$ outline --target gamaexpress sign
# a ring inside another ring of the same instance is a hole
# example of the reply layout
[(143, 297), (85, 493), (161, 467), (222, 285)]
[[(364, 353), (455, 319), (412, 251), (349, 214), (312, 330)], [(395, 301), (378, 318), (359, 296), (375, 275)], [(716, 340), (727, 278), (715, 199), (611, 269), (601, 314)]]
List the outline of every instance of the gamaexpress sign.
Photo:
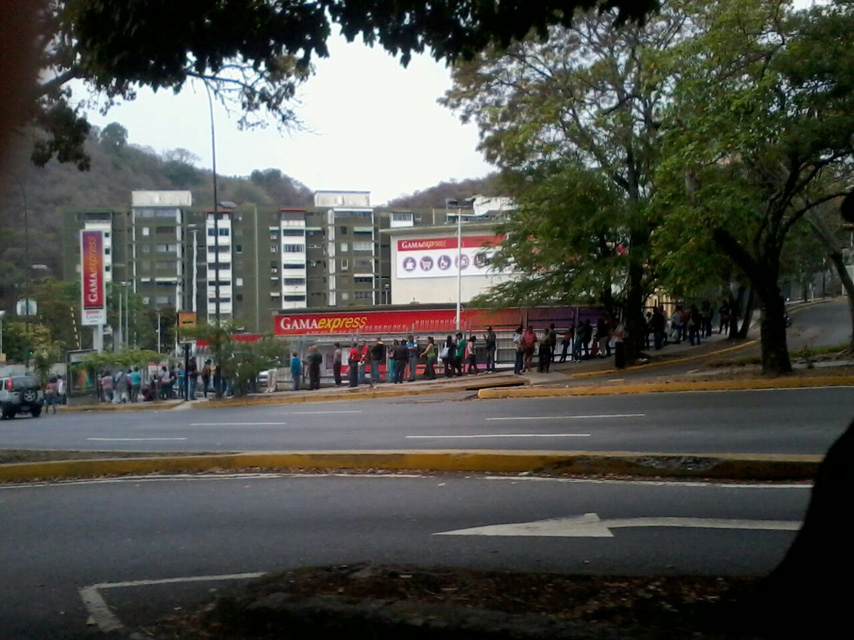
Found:
[(102, 231), (81, 231), (80, 235), (81, 251), (81, 290), (82, 326), (97, 326), (106, 324), (106, 307), (104, 257), (104, 239)]
[(274, 317), (274, 335), (279, 336), (308, 335), (384, 334), (417, 332), (423, 330), (450, 330), (454, 328), (456, 320), (455, 309), (449, 309), (414, 311), (375, 311), (293, 314), (279, 314)]

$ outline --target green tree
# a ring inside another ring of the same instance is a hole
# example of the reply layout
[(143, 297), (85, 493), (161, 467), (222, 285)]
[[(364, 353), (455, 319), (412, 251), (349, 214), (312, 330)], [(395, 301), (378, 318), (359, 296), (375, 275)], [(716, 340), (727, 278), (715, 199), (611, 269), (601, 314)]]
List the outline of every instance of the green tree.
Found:
[[(683, 18), (673, 6), (651, 16), (644, 28), (634, 25), (616, 26), (611, 15), (594, 13), (580, 14), (572, 28), (553, 28), (546, 43), (533, 36), (504, 50), (488, 49), (470, 62), (459, 63), (454, 71), (454, 84), (443, 103), (460, 112), (463, 121), (475, 120), (481, 131), (481, 147), (489, 161), (521, 177), (515, 194), (521, 210), (519, 221), (507, 225), (508, 239), (501, 264), (518, 263), (526, 279), (521, 289), (544, 300), (552, 298), (558, 289), (595, 296), (610, 307), (620, 306), (629, 336), (626, 355), (632, 359), (642, 347), (644, 331), (643, 304), (657, 281), (649, 249), (652, 232), (657, 225), (656, 210), (650, 207), (656, 186), (652, 179), (660, 161), (661, 113), (667, 95), (668, 77), (662, 73), (661, 57), (682, 37)], [(512, 286), (505, 286), (496, 293), (511, 293)], [(612, 290), (619, 300), (611, 303)], [(559, 260), (550, 253), (558, 249)]]
[(32, 160), (42, 166), (53, 157), (86, 170), (90, 159), (83, 146), (90, 127), (79, 106), (74, 104), (68, 82), (78, 78), (110, 100), (132, 99), (138, 86), (179, 91), (189, 79), (203, 80), (217, 98), (238, 108), (240, 126), (252, 126), (264, 122), (258, 116), (270, 112), (283, 127), (295, 123), (296, 115), (288, 105), (299, 84), (310, 75), (312, 56), (327, 57), (326, 41), (336, 23), (350, 41), (361, 35), (368, 44), (379, 44), (407, 64), (413, 53), (428, 50), (438, 59), (469, 57), (493, 41), (503, 45), (525, 36), (532, 28), (543, 34), (550, 24), (570, 24), (576, 7), (620, 8), (620, 19), (640, 19), (657, 4), (654, 0), (577, 0), (528, 3), (496, 3), (477, 0), (440, 0), (426, 4), (420, 0), (321, 0), (317, 2), (259, 0), (188, 0), (174, 4), (151, 0), (105, 3), (100, 0), (58, 0), (44, 5), (36, 20), (43, 82), (33, 89), (39, 104), (34, 120), (48, 135), (37, 141)]
[(680, 47), (674, 60), (680, 71), (669, 113), (672, 125), (664, 142), (665, 161), (659, 174), (660, 205), (668, 211), (663, 225), (676, 225), (682, 237), (710, 239), (747, 277), (761, 305), (762, 366), (764, 372), (780, 374), (791, 371), (784, 321), (784, 303), (780, 293), (781, 257), (789, 231), (813, 208), (845, 192), (851, 150), (850, 133), (854, 125), (854, 93), (841, 85), (850, 74), (851, 34), (839, 26), (854, 27), (850, 6), (821, 7), (795, 13), (784, 0), (724, 0), (697, 6), (692, 20), (698, 35)]
[(114, 122), (109, 124), (100, 131), (99, 141), (105, 148), (114, 153), (122, 151), (127, 146), (128, 138), (128, 132), (126, 128), (118, 123)]

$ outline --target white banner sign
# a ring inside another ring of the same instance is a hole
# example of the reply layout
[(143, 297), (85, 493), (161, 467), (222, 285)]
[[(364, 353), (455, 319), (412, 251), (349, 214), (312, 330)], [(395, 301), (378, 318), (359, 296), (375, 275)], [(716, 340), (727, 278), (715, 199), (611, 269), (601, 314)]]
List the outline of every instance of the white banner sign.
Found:
[(492, 258), (496, 251), (496, 247), (502, 239), (495, 236), (469, 236), (462, 238), (462, 248), (458, 250), (456, 237), (446, 238), (398, 240), (397, 248), (396, 271), (397, 278), (430, 278), (456, 276), (458, 271), (458, 258), (461, 277), (486, 276), (490, 270)]

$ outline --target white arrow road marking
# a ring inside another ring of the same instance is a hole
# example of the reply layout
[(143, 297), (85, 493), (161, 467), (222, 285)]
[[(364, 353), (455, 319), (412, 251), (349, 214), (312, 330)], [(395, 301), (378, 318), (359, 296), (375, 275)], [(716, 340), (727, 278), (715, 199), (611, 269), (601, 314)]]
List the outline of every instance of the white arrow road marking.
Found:
[(109, 608), (100, 592), (104, 590), (120, 588), (149, 586), (167, 584), (175, 584), (212, 581), (245, 580), (261, 577), (265, 573), (246, 573), (240, 574), (183, 577), (157, 580), (145, 580), (110, 583), (101, 583), (81, 588), (79, 593), (87, 610), (94, 621), (102, 632), (110, 632), (122, 629), (123, 625), (119, 619)]
[(654, 527), (722, 529), (796, 531), (801, 528), (801, 521), (721, 519), (670, 517), (653, 517), (601, 520), (596, 513), (588, 513), (580, 516), (550, 519), (532, 522), (485, 526), (436, 533), (432, 535), (475, 536), (530, 537), (613, 537), (612, 528)]
[(185, 441), (189, 439), (185, 437), (163, 438), (106, 438), (92, 437), (86, 439), (89, 441), (104, 441), (127, 442), (161, 441)]
[(545, 420), (570, 420), (593, 419), (607, 419), (622, 418), (645, 417), (644, 413), (636, 413), (632, 414), (612, 414), (590, 415), (553, 416), (536, 416), (514, 417), (489, 417), (486, 421), (522, 421)]
[(549, 438), (572, 437), (590, 437), (590, 434), (570, 433), (556, 433), (554, 434), (493, 434), (471, 435), (421, 435), (405, 436), (406, 439), (466, 439), (489, 438)]

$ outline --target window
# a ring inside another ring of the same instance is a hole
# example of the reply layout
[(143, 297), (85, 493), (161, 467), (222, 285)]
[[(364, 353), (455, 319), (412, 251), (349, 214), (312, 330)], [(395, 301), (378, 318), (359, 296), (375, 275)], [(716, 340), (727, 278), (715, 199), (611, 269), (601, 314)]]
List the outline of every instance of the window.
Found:
[(230, 234), (230, 229), (226, 227), (224, 228), (220, 228), (218, 229), (219, 233), (219, 236), (229, 236)]
[(353, 251), (372, 251), (373, 247), (373, 242), (353, 242)]
[(278, 267), (278, 262), (276, 261), (271, 261), (270, 265), (272, 266), (270, 267), (274, 269)]
[(343, 225), (341, 226), (340, 227), (340, 234), (343, 235), (347, 235), (348, 233), (348, 227)]
[(175, 227), (165, 226), (158, 226), (155, 228), (155, 232), (159, 234), (165, 234), (174, 233), (175, 231)]
[(104, 238), (110, 238), (111, 234), (110, 232), (104, 232)]
[(242, 249), (242, 245), (235, 245), (235, 253), (238, 254), (242, 254), (243, 250)]
[(345, 301), (349, 300), (349, 293), (345, 292), (343, 292), (340, 294), (342, 302), (343, 301)]
[(343, 242), (341, 243), (340, 244), (340, 251), (342, 252), (346, 252), (349, 250), (349, 246), (348, 243)]
[(284, 264), (282, 265), (282, 269), (286, 269), (290, 270), (297, 269), (301, 270), (305, 268), (305, 266), (306, 265), (297, 263), (298, 264)]
[(170, 303), (170, 299), (169, 296), (156, 296), (154, 299), (155, 304), (161, 305), (165, 305)]
[(167, 219), (173, 219), (173, 220), (177, 218), (177, 211), (172, 209), (159, 209), (154, 211), (154, 215), (156, 218)]
[(150, 304), (150, 297), (144, 297), (142, 298), (142, 302), (145, 306), (146, 305)]
[(413, 213), (392, 213), (392, 220), (396, 222), (411, 222), (413, 219)]
[(292, 253), (303, 253), (305, 250), (305, 245), (301, 244), (283, 244), (283, 252)]
[(304, 286), (306, 283), (306, 279), (302, 278), (284, 278), (282, 283), (286, 286)]
[(271, 243), (270, 248), (271, 253), (278, 253), (278, 244), (272, 244)]
[(358, 284), (373, 284), (373, 277), (357, 276), (355, 277), (354, 278), (354, 282)]
[(361, 269), (365, 268), (370, 269), (374, 268), (373, 267), (373, 260), (369, 259), (356, 259), (354, 263), (356, 269)]
[(305, 302), (306, 299), (304, 295), (284, 295), (282, 300), (289, 302)]
[(151, 251), (151, 246), (149, 245), (140, 245), (139, 244), (141, 253), (145, 254), (149, 254)]
[(373, 300), (373, 291), (358, 291), (354, 293), (354, 298), (357, 300)]
[(280, 231), (282, 236), (300, 237), (304, 235), (304, 229), (284, 229)]
[(235, 286), (242, 287), (243, 285), (243, 278), (238, 277), (235, 281)]
[(105, 247), (104, 250), (104, 254), (106, 255), (110, 255), (111, 253), (111, 249), (107, 247)]
[(177, 244), (156, 244), (156, 251), (162, 253), (177, 253)]
[(142, 227), (141, 229), (143, 238), (144, 237), (148, 237), (150, 234), (150, 228), (148, 227)]
[(243, 294), (238, 294), (240, 293), (236, 294), (235, 299), (238, 302), (242, 302), (243, 300)]
[(349, 260), (345, 259), (341, 259), (341, 270), (344, 271), (349, 269)]

